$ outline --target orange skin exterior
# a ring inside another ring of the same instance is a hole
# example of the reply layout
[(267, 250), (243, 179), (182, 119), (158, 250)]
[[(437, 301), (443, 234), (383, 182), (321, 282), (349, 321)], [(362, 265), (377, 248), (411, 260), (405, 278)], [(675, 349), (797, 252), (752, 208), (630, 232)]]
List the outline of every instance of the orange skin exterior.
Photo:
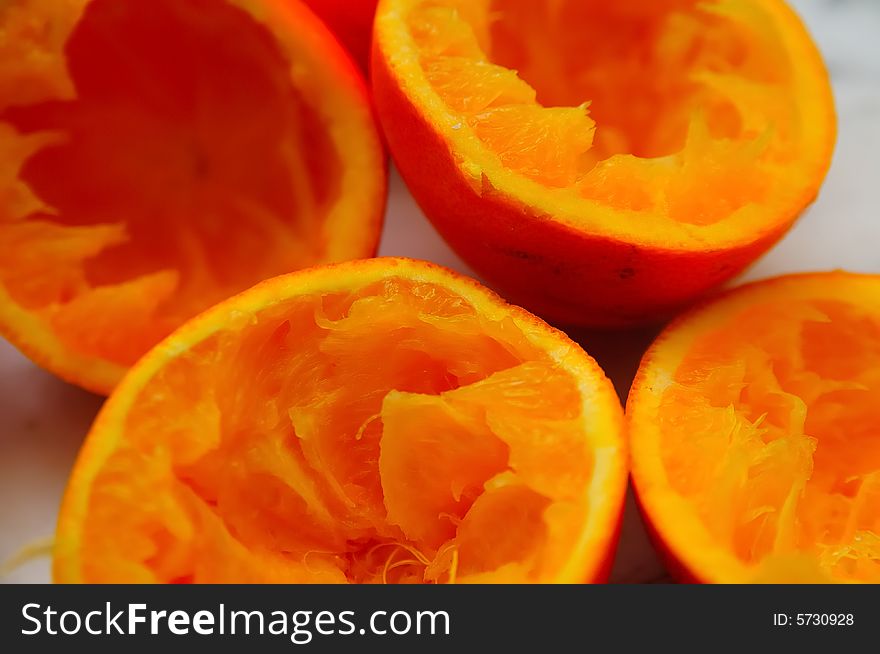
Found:
[[(39, 337), (35, 338), (29, 324), (17, 324), (15, 320), (6, 320), (0, 311), (0, 336), (6, 339), (35, 364), (63, 380), (98, 395), (108, 396), (126, 370), (116, 364), (60, 350), (54, 343), (46, 345)], [(357, 104), (368, 109), (375, 120), (372, 102), (367, 84), (360, 71), (326, 26), (309, 9), (298, 3), (285, 0), (263, 0), (266, 4), (283, 6), (296, 23), (300, 37), (333, 73), (339, 85), (344, 86), (357, 97)], [(375, 198), (375, 206), (360, 231), (366, 236), (360, 249), (360, 257), (373, 257), (377, 254), (381, 238), (388, 193), (387, 161), (382, 142), (378, 140), (379, 156), (385, 164), (378, 178), (379, 184)], [(351, 239), (350, 234), (340, 234), (339, 239)]]
[(378, 0), (302, 0), (314, 13), (320, 17), (350, 53), (365, 74), (369, 68), (373, 20)]
[(565, 334), (524, 309), (512, 304), (475, 280), (433, 263), (401, 257), (382, 257), (346, 262), (301, 270), (264, 281), (249, 289), (218, 304), (187, 322), (149, 352), (133, 367), (98, 413), (74, 465), (59, 510), (52, 569), (54, 583), (83, 583), (79, 563), (79, 534), (88, 509), (88, 494), (92, 481), (103, 463), (113, 450), (113, 436), (132, 394), (153, 374), (169, 350), (177, 347), (180, 339), (218, 327), (217, 319), (250, 298), (282, 294), (279, 289), (298, 281), (301, 287), (320, 286), (328, 279), (343, 280), (359, 274), (369, 278), (371, 268), (385, 267), (388, 272), (413, 270), (437, 283), (443, 283), (478, 297), (481, 305), (493, 311), (502, 309), (525, 329), (532, 330), (544, 340), (570, 344), (591, 375), (595, 375), (594, 408), (611, 428), (616, 453), (611, 464), (612, 469), (606, 472), (602, 508), (591, 506), (591, 515), (601, 512), (602, 529), (598, 528), (584, 551), (599, 547), (602, 551), (578, 583), (598, 584), (607, 582), (613, 567), (622, 524), (629, 466), (628, 442), (625, 436), (625, 418), (617, 393), (597, 362)]
[(623, 506), (622, 505), (613, 528), (610, 540), (610, 546), (605, 553), (604, 557), (596, 572), (591, 578), (585, 579), (584, 583), (589, 584), (604, 584), (608, 583), (612, 573), (614, 565), (622, 527), (624, 514)]
[[(800, 278), (806, 281), (821, 277), (824, 273), (796, 273), (750, 283), (736, 288), (727, 290), (701, 302), (667, 325), (645, 354), (632, 384), (630, 393), (626, 403), (625, 411), (627, 418), (627, 435), (631, 456), (635, 448), (633, 442), (637, 435), (637, 430), (632, 417), (635, 412), (639, 394), (649, 392), (647, 386), (648, 366), (668, 337), (681, 327), (685, 327), (691, 318), (707, 312), (712, 306), (744, 291), (761, 290), (766, 293), (777, 284)], [(631, 460), (630, 467), (631, 487), (648, 536), (658, 555), (672, 578), (679, 583), (694, 584), (702, 584), (715, 583), (687, 564), (668, 542), (658, 524), (663, 516), (653, 516), (647, 507), (640, 488), (649, 481), (642, 480), (638, 465)], [(880, 275), (874, 277), (880, 282)]]
[[(373, 43), (372, 82), (377, 110), (396, 166), (424, 213), (451, 247), (479, 274), (504, 296), (555, 324), (604, 328), (627, 327), (662, 321), (736, 276), (777, 243), (800, 217), (797, 212), (738, 246), (697, 251), (684, 251), (622, 241), (597, 233), (578, 230), (519, 203), (494, 189), (484, 176), (480, 195), (468, 182), (445, 139), (423, 112), (403, 91), (380, 45)], [(815, 200), (819, 187), (803, 200), (803, 207)], [(835, 137), (833, 129), (828, 150), (832, 150)]]
[(669, 574), (675, 582), (682, 584), (705, 584), (710, 582), (699, 577), (689, 568), (685, 565), (681, 559), (675, 555), (654, 526), (646, 509), (641, 499), (637, 488), (634, 483), (631, 483), (634, 495), (645, 530), (654, 549)]

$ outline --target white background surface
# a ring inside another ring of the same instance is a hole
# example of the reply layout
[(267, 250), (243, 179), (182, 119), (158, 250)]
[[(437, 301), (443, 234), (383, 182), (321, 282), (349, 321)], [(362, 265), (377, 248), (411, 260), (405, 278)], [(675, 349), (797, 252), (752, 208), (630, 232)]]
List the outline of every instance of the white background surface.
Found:
[[(790, 271), (840, 269), (880, 273), (880, 0), (796, 0), (792, 2), (804, 18), (823, 51), (833, 79), (839, 116), (839, 138), (833, 167), (817, 203), (804, 216), (788, 237), (745, 276), (751, 280)], [(34, 366), (0, 339), (0, 563), (24, 545), (53, 534), (58, 504), (75, 455), (102, 400), (57, 380)], [(467, 267), (443, 244), (413, 202), (399, 178), (393, 174), (385, 234), (380, 254), (424, 258), (468, 273)], [(631, 333), (611, 334), (584, 333), (572, 334), (605, 368), (624, 397), (641, 354), (653, 336), (649, 330)], [(658, 581), (665, 575), (646, 540), (637, 513), (629, 505), (613, 579), (619, 581)], [(27, 563), (0, 582), (43, 582), (49, 580), (49, 560), (44, 558)]]

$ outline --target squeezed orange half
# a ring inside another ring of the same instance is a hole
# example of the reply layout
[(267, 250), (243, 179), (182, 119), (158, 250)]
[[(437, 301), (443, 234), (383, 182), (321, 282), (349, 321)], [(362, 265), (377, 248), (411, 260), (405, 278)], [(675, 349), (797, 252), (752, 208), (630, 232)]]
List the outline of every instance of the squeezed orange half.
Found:
[(716, 582), (774, 581), (779, 582), (880, 582), (880, 405), (880, 276), (837, 272), (784, 277), (743, 287), (672, 323), (645, 355), (627, 404), (633, 460), (633, 480), (645, 514), (675, 570), (685, 579)]
[(374, 259), (314, 269), (269, 280), (186, 323), (136, 365), (105, 404), (76, 462), (60, 514), (55, 556), (55, 578), (62, 582), (517, 583), (602, 581), (608, 576), (627, 482), (621, 408), (613, 388), (595, 362), (566, 336), (465, 278), (427, 263), (398, 259)]
[(372, 88), (395, 163), (426, 214), (451, 245), (478, 273), (513, 301), (556, 323), (601, 326), (628, 325), (663, 319), (738, 273), (777, 242), (817, 194), (831, 160), (836, 128), (832, 91), (822, 59), (800, 20), (783, 0), (552, 0), (382, 0), (376, 15)]
[(333, 36), (301, 3), (282, 0), (12, 0), (0, 3), (0, 285), (0, 332), (38, 363), (67, 380), (101, 393), (109, 392), (127, 368), (178, 325), (209, 306), (268, 277), (326, 262), (371, 256), (377, 247), (385, 201), (385, 161), (363, 81)]

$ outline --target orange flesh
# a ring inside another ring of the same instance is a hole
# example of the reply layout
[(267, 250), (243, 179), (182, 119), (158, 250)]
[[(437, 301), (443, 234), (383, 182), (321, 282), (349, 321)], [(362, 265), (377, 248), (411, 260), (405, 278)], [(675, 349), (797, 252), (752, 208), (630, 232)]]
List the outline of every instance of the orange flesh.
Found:
[(237, 313), (228, 325), (167, 363), (134, 397), (117, 443), (92, 482), (78, 549), (83, 582), (311, 582), (394, 583), (550, 580), (571, 557), (588, 518), (586, 505), (593, 458), (585, 431), (583, 397), (575, 378), (532, 342), (510, 318), (486, 319), (469, 303), (438, 285), (392, 277), (354, 291), (296, 297), (253, 314)]
[(790, 202), (804, 191), (799, 161), (803, 133), (811, 127), (796, 106), (792, 62), (781, 43), (780, 26), (758, 3), (727, 0), (630, 0), (622, 3), (603, 0), (411, 0), (407, 21), (427, 80), (448, 108), (457, 134), (467, 127), (504, 167), (552, 189), (569, 189), (575, 196), (614, 208), (695, 225), (711, 225), (755, 206)]
[(0, 282), (15, 303), (42, 318), (67, 348), (124, 365), (132, 364), (146, 349), (188, 317), (259, 280), (326, 260), (327, 242), (321, 225), (338, 200), (342, 162), (318, 111), (292, 82), (291, 63), (267, 28), (232, 3), (197, 0), (155, 0), (131, 3), (108, 0), (54, 0), (4, 3), (0, 13), (4, 31), (0, 83)]
[(880, 316), (843, 301), (799, 299), (760, 303), (725, 321), (725, 325), (699, 337), (675, 372), (673, 381), (660, 398), (658, 419), (664, 465), (673, 488), (693, 505), (710, 534), (746, 565), (800, 554), (816, 561), (822, 573), (837, 580), (880, 582), (880, 443), (877, 431), (880, 413)]

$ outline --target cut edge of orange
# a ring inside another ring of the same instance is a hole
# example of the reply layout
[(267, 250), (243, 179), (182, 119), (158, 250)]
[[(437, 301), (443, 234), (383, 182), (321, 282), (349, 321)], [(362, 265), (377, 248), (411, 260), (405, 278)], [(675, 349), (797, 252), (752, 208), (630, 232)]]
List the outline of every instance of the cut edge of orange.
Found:
[[(326, 217), (323, 226), (327, 244), (326, 263), (332, 263), (375, 255), (379, 245), (387, 200), (388, 178), (388, 162), (375, 118), (366, 82), (354, 63), (319, 18), (304, 5), (293, 2), (254, 2), (250, 0), (227, 0), (232, 4), (245, 8), (257, 19), (286, 29), (273, 28), (273, 35), (292, 61), (301, 63), (291, 65), (292, 81), (309, 97), (325, 99), (313, 105), (315, 112), (335, 129), (329, 129), (330, 140), (345, 153), (339, 200)], [(99, 395), (108, 395), (126, 372), (125, 366), (94, 356), (70, 352), (46, 322), (17, 304), (4, 287), (0, 284), (0, 334), (37, 365), (66, 381)], [(375, 187), (366, 196), (361, 191), (369, 180), (375, 180)], [(344, 233), (346, 238), (331, 238), (332, 233)], [(339, 128), (345, 122), (356, 126), (349, 129)], [(360, 147), (350, 147), (356, 141), (361, 141)]]
[(39, 367), (55, 375), (64, 381), (81, 387), (97, 395), (106, 395), (115, 386), (125, 373), (125, 368), (117, 363), (92, 356), (72, 352), (65, 346), (47, 323), (19, 306), (0, 284), (0, 334), (25, 356)]
[[(718, 545), (705, 527), (687, 499), (671, 488), (662, 457), (660, 435), (655, 419), (662, 391), (672, 382), (671, 375), (683, 361), (695, 335), (704, 334), (713, 326), (753, 304), (756, 298), (769, 297), (783, 288), (792, 299), (817, 299), (817, 287), (839, 297), (842, 284), (851, 291), (857, 288), (880, 306), (880, 275), (858, 274), (838, 270), (830, 272), (795, 273), (749, 283), (702, 303), (671, 322), (646, 351), (626, 402), (627, 432), (633, 486), (645, 520), (659, 540), (659, 544), (672, 558), (671, 563), (681, 567), (687, 578), (707, 583), (743, 583), (758, 580), (761, 574), (761, 565), (749, 566)], [(798, 565), (799, 557), (793, 556), (783, 564)]]
[[(360, 124), (357, 129), (346, 130), (338, 128), (329, 130), (331, 139), (341, 151), (345, 151), (343, 176), (339, 195), (340, 201), (328, 215), (324, 224), (325, 233), (329, 235), (340, 231), (347, 234), (345, 239), (327, 238), (328, 247), (327, 254), (328, 263), (374, 255), (378, 248), (387, 200), (388, 162), (375, 118), (367, 84), (355, 64), (322, 21), (307, 7), (291, 2), (259, 3), (270, 9), (260, 20), (273, 25), (287, 25), (288, 29), (276, 33), (275, 37), (293, 61), (308, 61), (308, 67), (291, 65), (294, 82), (307, 96), (324, 98), (314, 109), (333, 126), (343, 125), (340, 117), (355, 117)], [(359, 204), (356, 200), (364, 180), (374, 176), (378, 182), (372, 193)], [(359, 134), (366, 137), (363, 147), (350, 147)], [(239, 4), (252, 7), (250, 0), (235, 0)], [(297, 74), (299, 68), (314, 72), (310, 75)], [(348, 238), (360, 226), (358, 238)], [(370, 222), (362, 220), (363, 212), (371, 216)]]
[(438, 283), (480, 309), (481, 315), (489, 319), (510, 318), (529, 340), (539, 346), (556, 362), (575, 377), (583, 399), (585, 431), (591, 440), (593, 465), (586, 501), (588, 518), (570, 557), (552, 583), (581, 583), (601, 576), (616, 545), (628, 478), (628, 458), (621, 404), (611, 384), (598, 364), (564, 334), (524, 310), (507, 302), (475, 281), (433, 263), (405, 258), (376, 258), (352, 261), (306, 269), (264, 281), (244, 292), (220, 303), (187, 322), (149, 352), (127, 373), (100, 411), (77, 458), (60, 507), (53, 557), (53, 579), (59, 583), (80, 583), (80, 547), (81, 532), (88, 509), (91, 484), (121, 438), (124, 422), (138, 393), (163, 366), (193, 346), (221, 330), (238, 316), (266, 309), (300, 295), (351, 290), (351, 276), (356, 276), (358, 285), (366, 286), (396, 273), (416, 282)]
[(733, 247), (754, 242), (791, 224), (815, 198), (829, 167), (837, 135), (837, 119), (826, 66), (800, 17), (782, 0), (769, 0), (760, 6), (780, 25), (785, 48), (794, 62), (795, 87), (803, 90), (798, 97), (813, 98), (813, 102), (799, 104), (811, 143), (803, 149), (814, 154), (803, 193), (788, 205), (774, 208), (772, 220), (753, 208), (739, 211), (716, 223), (700, 226), (652, 216), (650, 221), (636, 212), (617, 209), (576, 195), (568, 189), (553, 189), (507, 168), (481, 142), (472, 128), (463, 122), (432, 87), (420, 62), (420, 51), (407, 24), (407, 14), (420, 0), (380, 0), (374, 28), (373, 65), (385, 65), (405, 95), (412, 100), (417, 112), (450, 146), (460, 174), (478, 195), (491, 194), (516, 207), (527, 208), (536, 215), (549, 216), (575, 231), (597, 232), (609, 238), (666, 251), (700, 251)]

